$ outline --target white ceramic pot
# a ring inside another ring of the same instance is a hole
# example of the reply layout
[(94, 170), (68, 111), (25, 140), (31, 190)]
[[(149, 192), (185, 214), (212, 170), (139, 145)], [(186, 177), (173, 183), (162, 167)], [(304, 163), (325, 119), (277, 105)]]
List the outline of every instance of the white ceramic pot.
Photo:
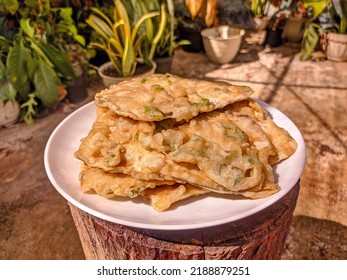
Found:
[(17, 122), (20, 114), (20, 107), (18, 102), (17, 101), (11, 102), (13, 101), (9, 101), (5, 103), (4, 103), (2, 99), (0, 97), (0, 127), (4, 126), (5, 127), (9, 126)]
[[(103, 64), (99, 67), (98, 72), (99, 76), (102, 78), (104, 86), (108, 88), (109, 87), (114, 84), (117, 84), (125, 80), (127, 80), (138, 77), (143, 77), (148, 76), (155, 73), (155, 70), (157, 66), (155, 62), (153, 60), (152, 62), (152, 67), (143, 64), (145, 68), (144, 71), (134, 75), (128, 77), (118, 76), (110, 76), (105, 74), (105, 70), (111, 68), (113, 68), (112, 62), (108, 62), (104, 64)], [(138, 64), (138, 68), (139, 66), (141, 64)]]
[(211, 61), (218, 64), (223, 64), (231, 62), (237, 54), (239, 50), (243, 37), (245, 33), (244, 29), (235, 28), (223, 25), (223, 26), (214, 27), (201, 30), (201, 33), (206, 54)]
[(329, 60), (338, 61), (347, 61), (347, 34), (329, 33), (327, 33), (327, 42), (326, 53), (327, 57)]

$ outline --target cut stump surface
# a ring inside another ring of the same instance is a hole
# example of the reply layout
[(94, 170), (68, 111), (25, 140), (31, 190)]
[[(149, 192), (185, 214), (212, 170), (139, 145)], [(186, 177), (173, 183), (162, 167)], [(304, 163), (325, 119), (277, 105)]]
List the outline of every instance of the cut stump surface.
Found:
[(216, 259), (221, 260), (244, 259), (280, 259), (283, 250), (298, 196), (300, 187), (298, 182), (285, 196), (265, 209), (241, 220), (217, 226), (198, 229), (178, 231), (151, 230), (132, 228), (103, 220), (83, 211), (69, 203), (71, 211), (82, 245), (86, 259), (100, 259), (104, 260), (121, 259), (143, 260), (148, 259), (175, 259), (179, 260), (192, 259)]

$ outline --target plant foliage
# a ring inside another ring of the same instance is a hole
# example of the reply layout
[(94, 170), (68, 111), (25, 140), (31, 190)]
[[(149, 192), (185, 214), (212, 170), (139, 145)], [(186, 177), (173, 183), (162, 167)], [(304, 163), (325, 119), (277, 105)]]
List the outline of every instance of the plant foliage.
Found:
[[(160, 11), (149, 12), (146, 6), (141, 4), (145, 0), (132, 1), (127, 4), (133, 12), (133, 18), (129, 18), (129, 12), (121, 0), (114, 0), (114, 8), (112, 12), (112, 18), (108, 16), (98, 8), (92, 8), (92, 13), (86, 21), (95, 31), (99, 35), (98, 40), (91, 43), (90, 45), (103, 50), (107, 53), (109, 58), (117, 72), (122, 76), (132, 76), (135, 72), (137, 62), (137, 58), (141, 58), (148, 63), (153, 59), (155, 49), (159, 42), (161, 37), (164, 33), (167, 17), (164, 4), (161, 5)], [(154, 30), (153, 24), (150, 20), (155, 17), (160, 17), (158, 29)], [(144, 51), (143, 44), (145, 38), (150, 41), (150, 47)], [(140, 8), (140, 14), (139, 12), (136, 8)]]
[(69, 43), (73, 42), (83, 46), (85, 45), (85, 39), (79, 35), (75, 23), (72, 18), (72, 9), (68, 7), (58, 8), (52, 8), (50, 1), (46, 0), (37, 1), (29, 0), (22, 1), (10, 0), (5, 0), (0, 2), (0, 12), (7, 13), (13, 15), (12, 18), (17, 20), (17, 24), (13, 24), (16, 32), (14, 37), (11, 41), (3, 36), (7, 34), (0, 34), (1, 62), (0, 66), (1, 78), (1, 88), (0, 93), (3, 100), (17, 100), (21, 103), (22, 117), (27, 123), (32, 123), (33, 118), (36, 114), (39, 107), (51, 108), (56, 105), (59, 100), (59, 88), (63, 85), (67, 86), (76, 74), (69, 55), (67, 52)]

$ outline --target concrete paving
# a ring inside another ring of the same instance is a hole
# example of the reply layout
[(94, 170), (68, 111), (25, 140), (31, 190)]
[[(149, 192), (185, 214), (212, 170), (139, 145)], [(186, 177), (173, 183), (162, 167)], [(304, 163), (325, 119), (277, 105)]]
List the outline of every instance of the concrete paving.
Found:
[[(173, 63), (172, 73), (182, 76), (227, 81), (235, 84), (250, 85), (254, 90), (254, 96), (276, 107), (292, 119), (302, 133), (305, 140), (307, 151), (307, 162), (301, 178), (301, 189), (282, 259), (347, 259), (347, 159), (346, 154), (347, 144), (347, 63), (327, 61), (300, 61), (299, 56), (299, 45), (286, 45), (271, 50), (265, 49), (258, 43), (257, 34), (251, 34), (246, 37), (239, 54), (232, 63), (220, 66), (210, 62), (204, 53), (188, 53), (181, 50), (177, 51)], [(90, 86), (88, 99), (78, 104), (71, 104), (66, 101), (61, 102), (54, 111), (35, 121), (34, 125), (17, 124), (9, 128), (0, 128), (0, 259), (84, 259), (82, 248), (66, 202), (51, 185), (44, 170), (43, 157), (44, 148), (49, 136), (60, 121), (80, 106), (93, 99), (94, 94), (103, 88), (98, 80)]]

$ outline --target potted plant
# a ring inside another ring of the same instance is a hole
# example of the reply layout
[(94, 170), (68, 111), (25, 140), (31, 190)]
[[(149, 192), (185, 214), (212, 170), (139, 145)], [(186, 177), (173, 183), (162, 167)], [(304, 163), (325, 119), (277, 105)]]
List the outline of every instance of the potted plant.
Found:
[(283, 39), (294, 42), (300, 41), (303, 33), (303, 23), (301, 22), (301, 18), (297, 20), (298, 5), (300, 5), (300, 0), (294, 0), (290, 1), (284, 0), (249, 0), (248, 6), (253, 16), (258, 30), (265, 30), (266, 32), (265, 39), (263, 44), (272, 47), (276, 47), (283, 44)]
[(210, 27), (218, 25), (218, 4), (217, 0), (175, 0), (175, 13), (178, 20), (178, 25), (179, 35), (181, 39), (187, 40), (191, 42), (189, 45), (184, 45), (183, 48), (185, 51), (192, 52), (199, 52), (204, 51), (203, 40), (201, 34), (201, 30)]
[(57, 7), (55, 8), (51, 8), (52, 13), (55, 13), (56, 21), (54, 25), (55, 32), (59, 42), (64, 50), (67, 54), (72, 65), (75, 73), (74, 77), (66, 83), (67, 95), (68, 100), (73, 103), (83, 101), (88, 95), (87, 88), (88, 84), (89, 58), (90, 56), (89, 51), (86, 47), (86, 40), (81, 34), (80, 36), (78, 27), (79, 21), (74, 19), (74, 10), (70, 7)]
[(325, 42), (323, 46), (326, 51), (326, 55), (328, 59), (335, 61), (347, 61), (347, 1), (341, 0), (332, 0), (331, 13), (335, 28), (330, 30), (329, 32), (325, 33)]
[[(17, 10), (11, 10), (17, 20), (15, 27), (15, 35), (13, 40), (9, 40), (3, 37), (1, 38), (2, 44), (2, 48), (7, 47), (7, 55), (6, 59), (3, 63), (6, 79), (7, 88), (13, 88), (15, 93), (15, 98), (20, 104), (22, 120), (32, 124), (34, 116), (53, 107), (66, 96), (66, 87), (75, 76), (75, 72), (64, 45), (64, 37), (68, 28), (69, 33), (73, 33), (72, 25), (70, 21), (69, 14), (58, 8), (52, 9), (49, 1), (29, 1), (19, 4), (15, 0)], [(71, 35), (78, 40), (78, 34), (76, 33)], [(62, 29), (63, 25), (66, 29)]]
[(301, 57), (303, 60), (311, 58), (314, 51), (321, 47), (328, 59), (336, 61), (347, 61), (347, 2), (342, 0), (321, 0), (315, 1), (309, 0), (305, 0), (304, 4), (310, 17), (310, 21), (305, 30), (302, 43), (302, 55)]
[(276, 47), (282, 44), (282, 31), (280, 23), (280, 17), (278, 17), (279, 8), (281, 0), (250, 0), (246, 2), (246, 4), (250, 10), (252, 16), (256, 25), (256, 29), (259, 31), (265, 31), (265, 38), (263, 44), (272, 47)]
[[(175, 14), (174, 2), (171, 0), (165, 0), (165, 10), (161, 11), (166, 13), (166, 22), (165, 26), (164, 31), (157, 44), (154, 52), (153, 59), (157, 65), (155, 73), (166, 73), (171, 71), (171, 67), (175, 50), (181, 46), (188, 45), (191, 43), (187, 40), (177, 40), (177, 37), (175, 33), (177, 25)], [(152, 11), (160, 11), (160, 0), (152, 0), (147, 2), (147, 4)], [(153, 28), (158, 29), (160, 25), (161, 17), (155, 17), (151, 19), (153, 22)], [(152, 40), (146, 36), (145, 39), (150, 41), (143, 45), (151, 46)]]
[(88, 68), (89, 57), (85, 48), (78, 44), (73, 44), (73, 43), (66, 46), (70, 61), (71, 61), (75, 72), (75, 77), (71, 81), (67, 87), (67, 98), (71, 103), (75, 103), (83, 101), (88, 95), (88, 80), (89, 66)]
[(284, 11), (286, 16), (285, 21), (283, 28), (282, 37), (285, 42), (291, 43), (295, 43), (297, 44), (301, 42), (305, 28), (307, 20), (305, 17), (305, 12), (303, 4), (301, 0), (297, 1), (293, 1), (292, 3), (287, 10)]
[(303, 61), (311, 58), (313, 54), (317, 49), (320, 45), (319, 43), (321, 35), (324, 33), (323, 29), (333, 27), (329, 18), (330, 17), (326, 8), (329, 0), (313, 1), (309, 0), (305, 0), (303, 3), (305, 8), (304, 14), (308, 21), (306, 25), (302, 40), (301, 45), (302, 52), (300, 57)]
[(7, 78), (6, 59), (8, 52), (10, 46), (7, 41), (4, 37), (0, 37), (0, 127), (9, 126), (17, 122), (19, 118), (20, 114), (20, 107), (19, 103), (16, 99), (16, 95), (17, 93), (12, 84)]
[[(102, 78), (105, 86), (108, 87), (113, 84), (117, 83), (127, 78), (131, 78), (135, 76), (142, 76), (154, 73), (156, 65), (153, 59), (155, 49), (164, 31), (166, 20), (165, 6), (161, 5), (161, 12), (145, 12), (144, 5), (138, 6), (142, 9), (141, 16), (132, 23), (127, 11), (121, 0), (114, 0), (113, 17), (109, 17), (98, 8), (92, 8), (92, 13), (86, 21), (95, 31), (99, 35), (98, 40), (90, 43), (90, 46), (104, 50), (108, 55), (110, 61), (100, 66), (98, 72)], [(150, 23), (146, 25), (146, 20), (150, 19), (157, 16), (161, 16), (159, 27), (155, 33), (153, 27)], [(151, 43), (148, 52), (143, 52), (144, 34), (153, 35)], [(141, 29), (145, 29), (144, 33)]]

